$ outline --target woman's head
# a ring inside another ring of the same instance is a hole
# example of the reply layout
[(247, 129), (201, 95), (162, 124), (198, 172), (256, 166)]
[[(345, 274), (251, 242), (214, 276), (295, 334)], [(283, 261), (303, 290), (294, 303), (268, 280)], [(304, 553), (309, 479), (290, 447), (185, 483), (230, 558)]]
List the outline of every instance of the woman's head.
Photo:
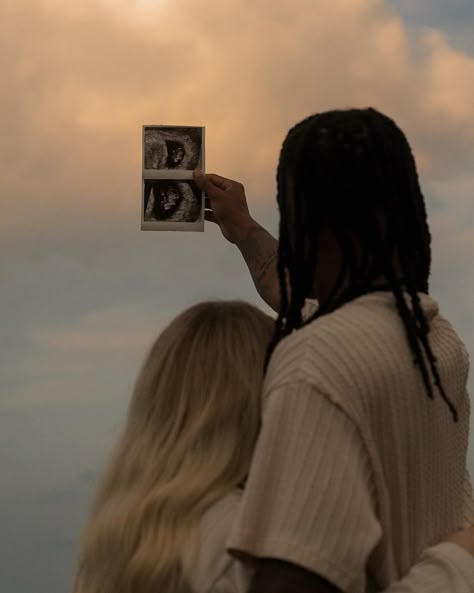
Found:
[[(110, 460), (97, 496), (89, 523), (84, 533), (80, 561), (74, 588), (75, 593), (110, 593), (123, 590), (148, 593), (160, 590), (174, 591), (191, 567), (196, 549), (198, 520), (210, 505), (246, 478), (260, 425), (261, 391), (265, 353), (274, 331), (274, 320), (252, 305), (237, 301), (200, 303), (184, 311), (169, 324), (153, 344), (137, 379), (123, 434)], [(183, 556), (183, 549), (189, 545), (189, 555)]]
[(250, 456), (258, 428), (260, 411), (260, 391), (263, 374), (263, 360), (274, 326), (274, 320), (252, 305), (236, 301), (198, 303), (177, 316), (157, 338), (147, 357), (138, 379), (130, 406), (126, 430), (137, 437), (146, 434), (155, 447), (173, 443), (175, 458), (181, 447), (183, 458), (191, 453), (188, 445), (192, 444), (194, 453), (200, 448), (211, 448), (213, 443), (222, 446), (222, 439), (232, 439), (236, 447), (236, 458), (242, 463), (243, 453), (247, 448)]

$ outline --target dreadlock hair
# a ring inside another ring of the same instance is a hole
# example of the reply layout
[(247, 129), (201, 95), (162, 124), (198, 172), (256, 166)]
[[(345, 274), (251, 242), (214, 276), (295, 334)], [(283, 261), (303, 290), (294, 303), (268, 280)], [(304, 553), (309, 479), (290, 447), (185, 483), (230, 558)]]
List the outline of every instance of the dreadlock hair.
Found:
[[(373, 108), (330, 111), (308, 117), (290, 130), (282, 146), (277, 174), (277, 198), (280, 211), (278, 262), (281, 304), (274, 337), (267, 354), (267, 363), (277, 343), (286, 335), (365, 293), (379, 289), (373, 281), (382, 274), (388, 281), (388, 287), (395, 297), (398, 312), (403, 322), (408, 343), (421, 373), (428, 397), (434, 398), (429, 372), (422, 351), (426, 356), (436, 385), (456, 422), (458, 418), (456, 409), (445, 393), (428, 339), (429, 327), (420, 303), (419, 292), (428, 293), (431, 262), (431, 239), (424, 200), (419, 183), (415, 161), (408, 141), (394, 121)], [(317, 240), (323, 227), (331, 230), (341, 248), (342, 263), (336, 283), (331, 293), (303, 324), (302, 307), (312, 288), (318, 263)], [(395, 252), (399, 258), (403, 279), (398, 278), (393, 263)], [(354, 236), (360, 244), (363, 259), (359, 263), (355, 256)], [(410, 295), (412, 310), (407, 305), (404, 290)], [(384, 233), (380, 227), (380, 213), (384, 219)], [(342, 284), (349, 273), (346, 287)]]

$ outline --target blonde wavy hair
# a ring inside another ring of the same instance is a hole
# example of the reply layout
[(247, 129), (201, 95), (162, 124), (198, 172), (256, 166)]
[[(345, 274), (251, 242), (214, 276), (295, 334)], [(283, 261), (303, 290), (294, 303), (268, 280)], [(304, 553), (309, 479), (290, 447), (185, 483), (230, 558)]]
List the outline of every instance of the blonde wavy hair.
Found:
[(274, 320), (252, 305), (239, 301), (198, 303), (177, 316), (155, 341), (137, 379), (123, 432), (108, 462), (80, 542), (78, 560), (73, 586), (73, 593), (176, 593), (189, 590), (188, 581), (199, 554), (199, 522), (205, 511), (216, 501), (235, 487), (242, 484), (247, 476), (261, 421), (261, 390), (265, 353), (274, 331)]

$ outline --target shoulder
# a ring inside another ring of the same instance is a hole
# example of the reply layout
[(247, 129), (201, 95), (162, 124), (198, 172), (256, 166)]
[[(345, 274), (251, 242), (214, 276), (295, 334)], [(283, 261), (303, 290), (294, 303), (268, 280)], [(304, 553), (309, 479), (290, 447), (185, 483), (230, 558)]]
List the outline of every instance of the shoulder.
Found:
[[(407, 346), (405, 330), (398, 313), (394, 296), (390, 293), (377, 292), (364, 295), (347, 303), (331, 313), (320, 317), (292, 333), (280, 342), (273, 354), (265, 377), (263, 396), (264, 406), (275, 392), (284, 391), (297, 383), (305, 385), (320, 397), (325, 397), (344, 410), (358, 425), (364, 416), (365, 404), (382, 396), (386, 385), (401, 368), (410, 368), (411, 352)], [(438, 311), (436, 303), (424, 294), (422, 305), (431, 319)]]
[(342, 306), (333, 312), (320, 317), (292, 333), (280, 342), (272, 355), (266, 378), (274, 385), (287, 381), (301, 380), (313, 381), (315, 369), (319, 372), (326, 367), (336, 372), (342, 368), (340, 363), (346, 359), (352, 360), (356, 357), (363, 357), (372, 344), (375, 335), (383, 333), (386, 329), (385, 325), (392, 325), (396, 311), (391, 303), (379, 295), (365, 295)]

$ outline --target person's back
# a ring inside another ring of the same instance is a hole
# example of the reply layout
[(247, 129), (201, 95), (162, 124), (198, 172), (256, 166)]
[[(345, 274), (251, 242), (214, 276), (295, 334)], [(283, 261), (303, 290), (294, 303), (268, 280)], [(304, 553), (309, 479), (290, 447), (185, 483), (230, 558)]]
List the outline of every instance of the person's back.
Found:
[[(218, 223), (225, 238), (238, 246), (248, 265), (259, 293), (278, 313), (266, 380), (262, 427), (243, 498), (227, 548), (240, 558), (254, 558), (258, 565), (251, 588), (267, 593), (277, 587), (294, 593), (304, 590), (362, 593), (388, 582), (413, 562), (422, 547), (462, 526), (464, 494), (470, 501), (469, 482), (464, 483), (469, 408), (466, 391), (467, 356), (448, 324), (419, 302), (428, 299), (431, 264), (431, 235), (415, 161), (406, 137), (394, 121), (373, 108), (330, 111), (309, 116), (290, 129), (281, 149), (277, 173), (277, 200), (280, 212), (278, 243), (249, 216), (242, 184), (216, 175), (195, 172), (196, 183), (208, 196), (212, 211), (208, 218)], [(453, 554), (438, 564), (445, 570), (430, 569), (420, 591), (471, 591), (474, 580), (472, 559)], [(318, 299), (319, 305), (308, 321), (302, 320), (302, 308), (306, 299)], [(373, 291), (385, 291), (391, 307), (379, 304)], [(440, 574), (447, 578), (439, 589)]]
[[(268, 407), (273, 394), (289, 382), (302, 382), (311, 386), (313, 392), (310, 397), (340, 409), (360, 435), (360, 445), (365, 448), (369, 465), (367, 472), (380, 525), (358, 525), (369, 542), (378, 541), (368, 563), (369, 585), (372, 576), (374, 590), (380, 590), (405, 575), (424, 549), (439, 542), (447, 534), (462, 526), (468, 519), (473, 523), (472, 509), (461, 507), (464, 489), (471, 489), (465, 468), (469, 414), (469, 401), (466, 389), (468, 358), (465, 348), (450, 324), (439, 314), (436, 302), (427, 295), (419, 295), (430, 327), (430, 341), (441, 375), (459, 414), (460, 422), (454, 423), (447, 407), (438, 395), (432, 402), (421, 396), (424, 388), (419, 372), (413, 363), (392, 293), (379, 291), (362, 296), (295, 332), (280, 343), (272, 358), (264, 384), (264, 402)], [(346, 530), (357, 523), (345, 516), (347, 512), (358, 512), (351, 497), (351, 475), (349, 471), (340, 475), (340, 491), (333, 485), (331, 495), (337, 492), (339, 514), (317, 524), (328, 557), (342, 562), (341, 530), (352, 548), (356, 534)], [(324, 439), (319, 439), (319, 455), (309, 462), (318, 468), (318, 477), (331, 470), (334, 454), (331, 448), (339, 443), (338, 432), (345, 429), (337, 415), (332, 418), (326, 448)], [(318, 484), (304, 484), (296, 479), (301, 468), (297, 460), (301, 454), (286, 441), (287, 454), (294, 457), (294, 483), (285, 489), (286, 504), (296, 506), (310, 489)], [(292, 428), (300, 433), (310, 432), (312, 427), (305, 427), (307, 415), (301, 401), (299, 411), (294, 412)], [(304, 541), (304, 529), (313, 529), (306, 510), (302, 505), (299, 527)], [(273, 492), (281, 488), (267, 475), (268, 489)], [(249, 514), (239, 520), (251, 523), (256, 519)], [(267, 451), (269, 458), (275, 454), (273, 447)], [(313, 502), (308, 497), (306, 506)]]

